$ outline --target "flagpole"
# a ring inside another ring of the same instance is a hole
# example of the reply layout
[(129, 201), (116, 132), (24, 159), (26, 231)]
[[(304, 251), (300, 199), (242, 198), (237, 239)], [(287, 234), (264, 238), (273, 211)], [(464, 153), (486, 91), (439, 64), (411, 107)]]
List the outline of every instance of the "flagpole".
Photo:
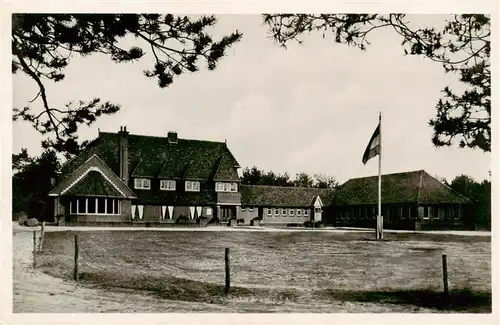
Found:
[(383, 219), (382, 215), (381, 196), (381, 173), (382, 151), (382, 137), (381, 116), (381, 112), (379, 112), (379, 143), (378, 166), (378, 205), (377, 228), (377, 239), (382, 239), (383, 237)]

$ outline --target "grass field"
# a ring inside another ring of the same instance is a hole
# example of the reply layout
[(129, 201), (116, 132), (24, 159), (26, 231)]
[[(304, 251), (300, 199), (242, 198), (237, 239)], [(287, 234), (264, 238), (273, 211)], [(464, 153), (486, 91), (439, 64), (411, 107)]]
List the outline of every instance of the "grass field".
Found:
[[(434, 309), (437, 313), (445, 307), (442, 295), (442, 273), (441, 254), (447, 254), (451, 299), (451, 310), (469, 312), (491, 312), (491, 250), (490, 237), (469, 237), (400, 233), (386, 235), (386, 241), (374, 242), (371, 233), (349, 232), (345, 233), (323, 232), (196, 232), (186, 231), (166, 232), (144, 231), (91, 231), (79, 233), (81, 282), (111, 288), (125, 288), (153, 292), (166, 299), (221, 304), (240, 299), (256, 306), (252, 311), (266, 311), (263, 305), (289, 303), (311, 306), (310, 311), (314, 313), (314, 305), (336, 301), (359, 302), (374, 302), (382, 304), (400, 304)], [(39, 259), (42, 270), (53, 276), (70, 279), (73, 271), (73, 243), (75, 231), (46, 233), (43, 252)], [(231, 273), (231, 294), (224, 296), (224, 250), (230, 247)]]

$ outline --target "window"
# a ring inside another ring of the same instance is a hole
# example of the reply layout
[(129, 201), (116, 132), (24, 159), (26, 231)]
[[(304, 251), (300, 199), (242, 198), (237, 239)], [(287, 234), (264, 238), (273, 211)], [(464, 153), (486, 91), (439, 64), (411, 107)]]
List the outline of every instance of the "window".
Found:
[(315, 208), (315, 213), (321, 213), (321, 208)]
[(254, 210), (254, 208), (253, 207), (249, 207), (248, 210), (249, 212), (253, 212)]
[(434, 214), (433, 212), (433, 218), (435, 219), (439, 219), (439, 209), (438, 207), (434, 207), (433, 210)]
[(150, 179), (140, 178), (136, 178), (134, 181), (134, 185), (135, 189), (150, 189), (151, 185), (150, 183)]
[(429, 213), (428, 208), (429, 207), (425, 206), (423, 207), (424, 211), (423, 219), (427, 219), (425, 220), (429, 219)]
[(173, 191), (177, 190), (176, 189), (176, 182), (173, 180), (166, 180), (162, 179), (161, 181), (160, 179), (160, 190)]
[(216, 191), (219, 192), (237, 192), (237, 183), (236, 183), (217, 182), (216, 183)]
[(309, 210), (308, 209), (304, 209), (304, 216), (308, 216), (309, 214)]
[(272, 209), (271, 208), (267, 208), (267, 215), (272, 215)]
[(78, 208), (77, 213), (86, 213), (87, 209), (86, 201), (88, 200), (84, 199), (78, 199), (77, 210)]
[(245, 212), (246, 210), (246, 208), (241, 208), (241, 212)]
[(290, 216), (294, 216), (294, 209), (289, 209), (289, 214)]
[(198, 181), (186, 181), (185, 184), (185, 191), (190, 192), (199, 192), (200, 190), (200, 182)]
[(92, 197), (88, 198), (75, 198), (70, 201), (70, 214), (96, 214), (107, 215), (120, 214), (119, 207), (119, 200), (111, 198), (99, 198)]
[(78, 203), (77, 199), (71, 199), (70, 202), (70, 214), (76, 214), (77, 212), (77, 203)]
[(274, 209), (274, 214), (277, 215), (279, 215), (279, 209), (277, 208)]
[(297, 216), (301, 216), (302, 214), (302, 210), (301, 209), (297, 209)]
[(102, 214), (106, 213), (106, 199), (104, 198), (98, 198), (97, 201), (97, 212), (98, 214)]
[(282, 215), (287, 215), (287, 209), (283, 208), (282, 211)]

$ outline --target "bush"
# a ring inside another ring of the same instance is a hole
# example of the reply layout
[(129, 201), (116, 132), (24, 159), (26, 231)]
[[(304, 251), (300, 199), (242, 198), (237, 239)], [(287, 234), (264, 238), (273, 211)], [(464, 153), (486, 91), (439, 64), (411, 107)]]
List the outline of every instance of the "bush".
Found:
[(242, 224), (246, 223), (244, 222), (246, 221), (242, 218), (238, 219), (237, 220), (237, 224), (243, 223)]
[(313, 227), (313, 223), (311, 221), (307, 221), (303, 223), (304, 227), (308, 228), (312, 228)]
[(188, 222), (188, 217), (184, 215), (179, 216), (176, 220), (176, 224), (187, 224)]
[(303, 225), (304, 224), (294, 223), (289, 223), (288, 222), (287, 227), (302, 227)]
[(220, 221), (218, 217), (216, 216), (215, 216), (207, 222), (209, 223), (207, 224), (220, 223)]
[(322, 221), (318, 221), (314, 223), (314, 228), (324, 228), (324, 223)]

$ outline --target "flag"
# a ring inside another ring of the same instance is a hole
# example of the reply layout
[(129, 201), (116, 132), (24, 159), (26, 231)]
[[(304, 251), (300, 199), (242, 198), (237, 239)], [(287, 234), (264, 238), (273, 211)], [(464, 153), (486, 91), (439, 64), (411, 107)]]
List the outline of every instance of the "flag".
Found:
[(381, 153), (380, 152), (380, 121), (379, 124), (375, 130), (372, 136), (364, 153), (362, 160), (363, 164), (366, 164), (367, 161)]

